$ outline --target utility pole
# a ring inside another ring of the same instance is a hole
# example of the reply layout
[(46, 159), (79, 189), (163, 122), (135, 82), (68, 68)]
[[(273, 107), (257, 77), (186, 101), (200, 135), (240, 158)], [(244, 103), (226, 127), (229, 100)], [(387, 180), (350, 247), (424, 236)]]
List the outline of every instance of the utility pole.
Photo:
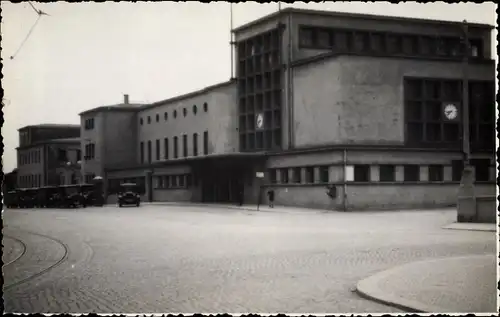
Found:
[(474, 183), (475, 179), (474, 170), (470, 165), (470, 142), (469, 119), (469, 91), (468, 68), (470, 49), (468, 26), (467, 21), (464, 19), (462, 26), (464, 45), (462, 64), (463, 77), (462, 80), (462, 138), (463, 166), (462, 176), (458, 192), (457, 211), (457, 222), (473, 222), (477, 221), (476, 207), (476, 201)]
[(462, 62), (463, 79), (462, 90), (462, 112), (463, 134), (463, 142), (462, 147), (463, 153), (464, 169), (470, 165), (470, 146), (469, 105), (469, 92), (468, 67), (470, 50), (469, 39), (468, 25), (466, 20), (463, 21), (464, 45), (464, 52)]

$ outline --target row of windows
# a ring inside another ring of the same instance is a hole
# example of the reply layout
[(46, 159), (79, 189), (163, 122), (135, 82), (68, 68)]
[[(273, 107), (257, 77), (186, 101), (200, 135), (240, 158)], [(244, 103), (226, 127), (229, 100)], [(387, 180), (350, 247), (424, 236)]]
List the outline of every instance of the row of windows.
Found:
[[(407, 141), (413, 145), (421, 145), (458, 146), (462, 137), (461, 124), (462, 82), (458, 80), (405, 78), (404, 92), (406, 130)], [(469, 81), (469, 109), (470, 139), (473, 149), (489, 149), (494, 147), (495, 90), (494, 81)], [(447, 118), (444, 109), (449, 104), (454, 104), (458, 111), (455, 118)]]
[(164, 175), (155, 177), (156, 181), (156, 189), (174, 189), (189, 188), (197, 185), (193, 183), (193, 178), (191, 174), (181, 174), (179, 175)]
[(90, 144), (85, 144), (85, 160), (91, 160), (95, 158), (95, 143), (88, 143)]
[[(140, 161), (143, 165), (146, 161), (150, 164), (153, 160), (153, 145), (152, 141), (147, 141), (147, 149), (145, 149), (145, 142), (140, 142)], [(169, 138), (163, 138), (163, 160), (167, 160), (170, 159), (170, 143)], [(192, 136), (192, 151), (191, 156), (198, 156), (198, 133), (194, 133)], [(173, 154), (172, 158), (175, 159), (179, 158), (180, 155), (179, 150), (179, 139), (176, 135), (173, 139)], [(182, 137), (183, 148), (182, 157), (189, 157), (188, 135), (184, 134)], [(161, 143), (162, 143), (160, 139), (155, 139), (155, 160), (158, 161), (162, 160), (161, 151)], [(208, 144), (208, 131), (204, 131), (203, 136), (203, 155), (208, 155), (209, 151)], [(147, 153), (144, 152), (147, 150)], [(147, 157), (144, 155), (147, 154)]]
[[(385, 32), (354, 30), (336, 28), (336, 29), (307, 26), (302, 26), (299, 31), (299, 44), (301, 48), (325, 49), (343, 52), (352, 52), (370, 54), (397, 55), (401, 56), (422, 57), (459, 58), (463, 55), (464, 49), (464, 40), (460, 37), (436, 36), (424, 35), (406, 34), (391, 32)], [(474, 58), (484, 58), (483, 49), (483, 43), (482, 39), (475, 38), (469, 40), (469, 55)]]
[[(304, 168), (300, 167), (289, 168), (271, 169), (270, 172), (270, 182), (273, 183), (287, 184), (288, 183), (298, 183), (296, 184), (305, 183), (309, 184), (320, 183), (329, 183), (329, 166), (321, 166), (317, 167), (309, 166)], [(305, 171), (305, 179), (302, 179), (302, 169), (306, 170)], [(318, 173), (316, 176), (315, 170), (318, 169)], [(291, 180), (290, 177), (290, 171), (291, 173)]]
[(23, 153), (19, 155), (19, 165), (24, 165), (29, 164), (40, 163), (41, 159), (41, 154), (40, 150), (36, 150), (34, 151), (30, 151), (26, 153)]
[[(192, 107), (192, 111), (194, 115), (196, 115), (198, 111), (197, 107), (198, 106), (194, 105)], [(208, 104), (205, 102), (203, 105), (203, 110), (204, 112), (208, 112)], [(166, 120), (167, 122), (169, 115), (168, 117), (168, 112), (164, 112), (163, 118), (165, 122)], [(186, 117), (188, 113), (187, 107), (186, 109), (184, 106), (183, 111), (183, 116)], [(147, 124), (151, 124), (152, 121), (151, 116), (147, 116), (146, 121), (147, 119)], [(155, 121), (158, 122), (160, 121), (160, 115), (156, 113), (155, 117)], [(173, 119), (177, 118), (177, 110), (173, 110)], [(143, 118), (140, 118), (140, 124), (143, 126), (144, 122)]]
[[(274, 184), (304, 184), (329, 183), (329, 166), (323, 166), (316, 167), (310, 166), (307, 167), (301, 167), (273, 169), (269, 170), (270, 182)], [(491, 181), (490, 168), (490, 159), (472, 159), (471, 164), (475, 170), (475, 181)], [(353, 173), (352, 178), (348, 181), (363, 182), (376, 181), (372, 178), (371, 169), (371, 165), (365, 164), (353, 165)], [(421, 172), (420, 165), (412, 164), (403, 165), (403, 181), (416, 182), (421, 181)], [(379, 165), (379, 176), (378, 181), (383, 182), (396, 182), (396, 165), (386, 164)], [(444, 181), (444, 165), (433, 164), (424, 166), (428, 169), (428, 181)], [(452, 181), (460, 181), (462, 176), (463, 166), (462, 161), (457, 160), (452, 162)]]
[(90, 118), (85, 120), (84, 125), (85, 130), (89, 130), (94, 129), (94, 118)]
[[(479, 160), (472, 160), (471, 163), (475, 170), (475, 181), (490, 181), (490, 167), (489, 160), (477, 159)], [(387, 164), (388, 165), (379, 165), (379, 182), (396, 182), (396, 166)], [(370, 169), (370, 165), (354, 165), (354, 181), (359, 182), (368, 182), (373, 181)], [(403, 165), (404, 176), (403, 181), (421, 181), (420, 166), (418, 165)], [(429, 165), (425, 167), (428, 169), (428, 181), (444, 181), (444, 165)], [(452, 181), (460, 181), (462, 176), (463, 166), (462, 161), (452, 161)]]
[(22, 188), (32, 188), (41, 187), (42, 185), (42, 175), (40, 174), (29, 174), (31, 175), (27, 175), (21, 176), (19, 178), (19, 187)]
[(253, 56), (257, 54), (262, 54), (274, 51), (279, 50), (280, 46), (280, 32), (276, 29), (274, 29), (258, 35), (254, 37), (238, 43), (238, 59), (245, 59)]
[(108, 194), (115, 194), (119, 193), (120, 189), (120, 184), (127, 183), (134, 183), (137, 185), (137, 189), (139, 194), (145, 194), (146, 190), (145, 189), (145, 177), (141, 176), (143, 177), (134, 177), (115, 179), (109, 179), (108, 182), (108, 186), (107, 190)]

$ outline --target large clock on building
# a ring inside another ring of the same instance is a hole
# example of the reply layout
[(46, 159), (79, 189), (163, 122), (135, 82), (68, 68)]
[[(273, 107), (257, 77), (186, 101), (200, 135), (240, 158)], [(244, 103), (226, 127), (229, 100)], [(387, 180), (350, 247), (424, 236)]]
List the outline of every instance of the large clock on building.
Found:
[(454, 120), (457, 118), (458, 114), (458, 107), (453, 103), (445, 103), (443, 109), (446, 120)]
[(262, 129), (264, 125), (264, 115), (263, 117), (262, 113), (258, 113), (256, 116), (256, 125), (258, 129)]

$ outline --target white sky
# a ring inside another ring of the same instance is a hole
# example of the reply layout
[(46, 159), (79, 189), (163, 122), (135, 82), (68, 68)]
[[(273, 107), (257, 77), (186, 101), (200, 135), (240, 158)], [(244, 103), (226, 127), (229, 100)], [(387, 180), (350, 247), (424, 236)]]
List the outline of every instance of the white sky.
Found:
[[(8, 172), (17, 166), (15, 149), (18, 145), (18, 129), (26, 125), (44, 123), (79, 123), (79, 112), (102, 105), (121, 103), (124, 94), (130, 94), (130, 102), (152, 102), (188, 92), (230, 79), (229, 2), (214, 2), (207, 4), (195, 2), (181, 3), (171, 2), (107, 3), (32, 3), (39, 9), (52, 15), (42, 17), (30, 37), (14, 60), (8, 59), (16, 51), (38, 16), (26, 2), (18, 4), (2, 1), (2, 39), (3, 87), (7, 105), (3, 108), (5, 121), (2, 128), (5, 150), (3, 158), (4, 172)], [(476, 22), (496, 25), (496, 5), (492, 2), (480, 4), (469, 3), (451, 4), (440, 2), (425, 4), (407, 2), (398, 4), (357, 2), (331, 2), (307, 4), (302, 2), (281, 5), (290, 7), (435, 19)], [(233, 5), (234, 28), (278, 10), (277, 3), (265, 4), (247, 2)], [(496, 43), (494, 39), (493, 52), (496, 57)]]

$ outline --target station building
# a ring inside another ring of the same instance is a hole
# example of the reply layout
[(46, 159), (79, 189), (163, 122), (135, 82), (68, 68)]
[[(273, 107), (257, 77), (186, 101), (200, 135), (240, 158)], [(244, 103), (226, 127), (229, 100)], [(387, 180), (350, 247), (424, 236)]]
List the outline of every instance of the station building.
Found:
[[(93, 155), (85, 161), (86, 171), (104, 177), (109, 202), (113, 202), (119, 182), (134, 181), (141, 185), (145, 201), (179, 201), (236, 203), (238, 190), (243, 189), (245, 203), (257, 203), (262, 193), (273, 187), (277, 205), (316, 207), (337, 210), (388, 209), (455, 206), (463, 164), (462, 145), (462, 102), (464, 35), (464, 23), (316, 11), (288, 8), (242, 26), (234, 30), (236, 76), (228, 81), (188, 94), (148, 104), (130, 104), (126, 95), (123, 104), (95, 108), (81, 113), (82, 152), (94, 147)], [(468, 27), (469, 55), (467, 66), (470, 111), (469, 115), (472, 164), (475, 169), (477, 195), (495, 195), (495, 69), (491, 54), (491, 25), (469, 23)], [(326, 194), (327, 186), (333, 188), (333, 197)]]

